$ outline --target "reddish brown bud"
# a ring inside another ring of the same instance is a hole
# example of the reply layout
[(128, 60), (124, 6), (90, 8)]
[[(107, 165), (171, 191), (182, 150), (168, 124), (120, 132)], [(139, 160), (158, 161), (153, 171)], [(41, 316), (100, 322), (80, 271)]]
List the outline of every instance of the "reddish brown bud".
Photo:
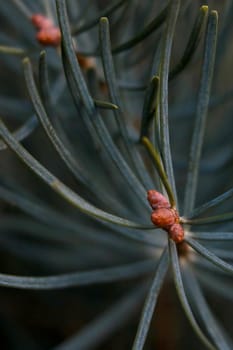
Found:
[(78, 53), (76, 55), (79, 63), (82, 69), (83, 68), (85, 70), (93, 69), (96, 68), (96, 63), (94, 58), (92, 57), (86, 57)]
[(50, 28), (54, 26), (54, 25), (53, 21), (49, 18), (41, 14), (35, 14), (31, 16), (31, 21), (35, 27), (35, 28), (40, 29)]
[(184, 238), (184, 228), (179, 224), (180, 220), (178, 212), (173, 208), (172, 209), (168, 201), (165, 196), (158, 192), (154, 190), (150, 190), (147, 192), (148, 198), (147, 196), (149, 202), (151, 206), (154, 210), (151, 215), (151, 220), (153, 224), (162, 229), (166, 230), (169, 236), (175, 243), (179, 243), (183, 242)]
[(53, 20), (41, 14), (35, 14), (31, 16), (31, 20), (33, 24), (37, 30), (37, 34), (36, 37), (39, 43), (46, 46), (55, 46), (55, 47), (59, 45), (61, 41), (61, 33), (59, 28), (54, 25)]
[(169, 228), (168, 233), (170, 238), (176, 243), (181, 243), (183, 241), (184, 237), (184, 230), (182, 226), (178, 223), (177, 223), (173, 225)]
[(147, 198), (152, 208), (152, 209), (163, 208), (170, 208), (170, 204), (168, 200), (167, 200), (165, 196), (155, 190), (149, 190), (147, 193)]
[(49, 27), (51, 28), (47, 28), (39, 30), (36, 36), (37, 39), (40, 44), (47, 46), (55, 46), (55, 47), (59, 45), (61, 41), (61, 34), (59, 28), (55, 27)]
[(155, 225), (163, 229), (167, 230), (173, 225), (176, 223), (177, 223), (178, 217), (178, 216), (175, 210), (168, 208), (159, 208), (152, 212), (151, 216), (151, 220), (154, 224)]

